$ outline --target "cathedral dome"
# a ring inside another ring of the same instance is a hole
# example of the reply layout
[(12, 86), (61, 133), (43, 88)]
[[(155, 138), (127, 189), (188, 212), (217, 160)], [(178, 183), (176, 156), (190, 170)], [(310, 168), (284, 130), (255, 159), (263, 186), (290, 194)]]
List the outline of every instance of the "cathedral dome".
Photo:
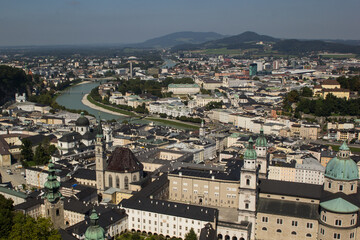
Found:
[(355, 180), (359, 179), (359, 173), (358, 168), (356, 164), (349, 156), (350, 150), (346, 144), (345, 141), (340, 148), (338, 153), (337, 156), (330, 160), (326, 167), (325, 172), (325, 176), (333, 179), (340, 180)]
[(75, 125), (78, 126), (86, 127), (90, 125), (90, 123), (88, 119), (88, 118), (85, 117), (83, 112), (82, 112), (80, 117), (76, 120)]
[(249, 139), (247, 148), (244, 154), (244, 159), (251, 160), (255, 160), (257, 159), (257, 155), (255, 150), (253, 146), (253, 140), (250, 136), (250, 139)]
[(267, 141), (264, 135), (264, 132), (262, 128), (261, 128), (259, 137), (256, 140), (256, 147), (267, 147)]
[(135, 156), (130, 149), (122, 147), (117, 147), (114, 151), (109, 158), (107, 170), (117, 172), (136, 172), (141, 171), (143, 170), (143, 166), (141, 163)]

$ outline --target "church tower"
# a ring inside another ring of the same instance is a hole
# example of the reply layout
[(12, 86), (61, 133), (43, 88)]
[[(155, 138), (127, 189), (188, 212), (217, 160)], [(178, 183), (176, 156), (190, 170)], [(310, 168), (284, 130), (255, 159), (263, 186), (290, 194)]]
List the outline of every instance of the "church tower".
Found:
[(256, 145), (255, 149), (257, 154), (257, 163), (259, 170), (259, 178), (266, 179), (267, 175), (268, 162), (267, 155), (267, 148), (268, 150), (267, 144), (267, 140), (264, 134), (264, 131), (262, 127), (261, 127), (259, 136), (256, 140)]
[(96, 170), (96, 174), (97, 190), (98, 194), (102, 194), (103, 193), (105, 189), (105, 185), (104, 172), (106, 167), (105, 150), (105, 144), (102, 127), (101, 125), (101, 121), (99, 118), (99, 121), (97, 129), (96, 139), (95, 152)]
[(49, 174), (48, 175), (47, 180), (44, 185), (45, 189), (44, 199), (45, 211), (45, 216), (46, 218), (50, 218), (55, 228), (64, 228), (64, 203), (62, 199), (62, 195), (59, 190), (60, 186), (60, 184), (55, 175), (55, 172), (54, 165), (51, 161), (48, 165), (48, 170)]
[(319, 226), (318, 239), (322, 240), (331, 239), (357, 239), (357, 235), (359, 208), (357, 197), (358, 182), (359, 176), (359, 171), (357, 165), (350, 157), (350, 150), (344, 141), (336, 157), (329, 161), (326, 167), (324, 176), (325, 178), (323, 187), (327, 197), (320, 204), (320, 211)]
[(202, 120), (201, 125), (201, 127), (199, 129), (199, 136), (200, 138), (204, 138), (205, 136), (205, 131), (204, 120)]
[(257, 156), (256, 152), (254, 148), (254, 143), (252, 138), (250, 137), (247, 148), (244, 154), (244, 164), (241, 170), (240, 179), (239, 207), (238, 208), (239, 215), (238, 216), (238, 222), (247, 221), (253, 223), (251, 233), (251, 239), (254, 239), (254, 235), (256, 218), (257, 184)]

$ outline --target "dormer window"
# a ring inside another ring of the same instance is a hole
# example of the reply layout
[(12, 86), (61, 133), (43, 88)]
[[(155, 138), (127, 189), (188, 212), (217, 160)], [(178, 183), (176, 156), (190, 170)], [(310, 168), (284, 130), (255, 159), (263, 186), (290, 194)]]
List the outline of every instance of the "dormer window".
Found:
[(339, 185), (339, 191), (343, 191), (343, 185)]
[(328, 183), (328, 188), (331, 188), (331, 182)]

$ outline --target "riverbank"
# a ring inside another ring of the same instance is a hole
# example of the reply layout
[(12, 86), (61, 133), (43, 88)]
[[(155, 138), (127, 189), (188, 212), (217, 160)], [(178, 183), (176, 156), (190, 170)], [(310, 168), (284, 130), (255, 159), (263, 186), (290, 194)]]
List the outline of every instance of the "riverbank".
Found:
[[(83, 98), (82, 99), (82, 103), (87, 106), (93, 109), (104, 112), (120, 116), (136, 116), (135, 114), (130, 112), (127, 113), (123, 112), (119, 112), (122, 110), (118, 109), (115, 109), (97, 102), (90, 98), (89, 94), (85, 94)], [(115, 110), (119, 110), (120, 111), (115, 111)]]
[[(120, 116), (135, 117), (141, 118), (143, 116), (136, 115), (135, 113), (115, 108), (115, 107), (105, 105), (97, 102), (90, 97), (89, 94), (85, 94), (83, 98), (82, 99), (82, 103), (86, 106), (96, 110), (116, 115)], [(147, 120), (162, 123), (176, 127), (186, 128), (195, 130), (199, 128), (199, 126), (194, 124), (189, 123), (185, 123), (177, 120), (171, 120), (154, 117), (145, 117), (144, 120)]]

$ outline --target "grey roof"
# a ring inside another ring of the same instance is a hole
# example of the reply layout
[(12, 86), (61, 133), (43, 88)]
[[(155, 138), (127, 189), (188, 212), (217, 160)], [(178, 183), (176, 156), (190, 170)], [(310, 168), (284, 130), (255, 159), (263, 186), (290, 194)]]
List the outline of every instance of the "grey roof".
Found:
[(78, 169), (73, 175), (74, 178), (77, 178), (91, 180), (96, 180), (96, 172), (95, 170), (87, 169)]
[(135, 200), (131, 198), (129, 199), (125, 199), (121, 202), (121, 206), (125, 208), (133, 209), (151, 212), (155, 213), (168, 215), (186, 218), (200, 220), (202, 221), (213, 222), (215, 218), (217, 218), (218, 214), (218, 210), (214, 208), (209, 208), (205, 207), (179, 203), (160, 200), (151, 199), (145, 198), (140, 198)]
[(181, 173), (183, 177), (184, 176), (187, 176), (203, 178), (210, 178), (214, 177), (216, 179), (235, 181), (239, 181), (240, 180), (240, 176), (241, 168), (242, 167), (244, 163), (242, 160), (232, 159), (225, 159), (222, 161), (227, 162), (226, 167), (227, 167), (225, 171), (216, 171), (204, 170), (186, 169), (184, 168), (175, 170), (170, 173), (173, 174), (177, 174)]
[(259, 198), (257, 206), (257, 212), (284, 216), (288, 216), (298, 218), (312, 219), (317, 220), (319, 217), (318, 208), (318, 204), (305, 203), (274, 199)]
[(287, 182), (285, 181), (271, 180), (264, 179), (260, 181), (259, 187), (259, 191), (260, 193), (281, 195), (299, 197), (314, 199), (320, 199), (321, 197), (323, 185), (319, 185), (303, 183)]

